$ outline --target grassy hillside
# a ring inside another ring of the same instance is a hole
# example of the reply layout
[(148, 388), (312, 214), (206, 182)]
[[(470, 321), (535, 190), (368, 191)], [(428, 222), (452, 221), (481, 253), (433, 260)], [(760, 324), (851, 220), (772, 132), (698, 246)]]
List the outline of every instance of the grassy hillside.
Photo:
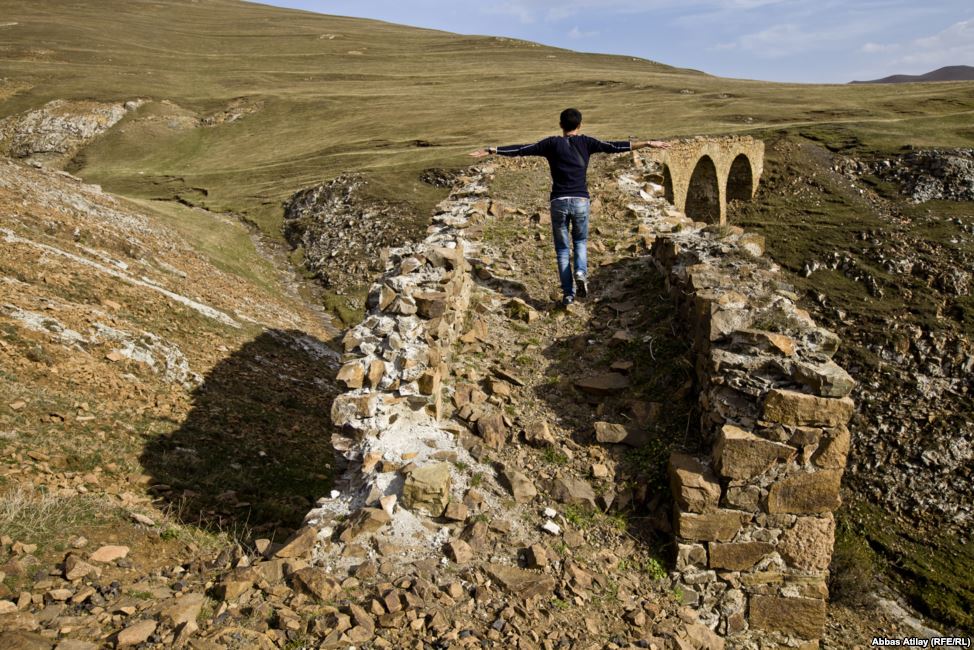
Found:
[[(212, 209), (237, 211), (278, 236), (282, 200), (295, 190), (351, 169), (375, 174), (388, 194), (410, 201), (422, 215), (439, 194), (416, 179), (423, 167), (463, 165), (465, 151), (481, 144), (532, 140), (555, 131), (557, 111), (570, 104), (585, 111), (587, 131), (613, 137), (717, 133), (828, 122), (854, 125), (864, 140), (882, 146), (974, 143), (974, 91), (968, 83), (887, 87), (787, 85), (722, 79), (628, 57), (583, 54), (507, 39), (456, 35), (365, 20), (318, 15), (228, 0), (106, 0), (31, 2), (24, 0), (0, 0), (0, 15), (11, 24), (0, 28), (0, 75), (2, 82), (0, 117), (36, 107), (54, 98), (120, 100), (142, 97), (152, 100), (75, 160), (72, 170), (114, 192), (138, 198), (183, 198)], [(236, 99), (254, 110), (238, 120), (200, 129), (171, 118), (219, 116)]]

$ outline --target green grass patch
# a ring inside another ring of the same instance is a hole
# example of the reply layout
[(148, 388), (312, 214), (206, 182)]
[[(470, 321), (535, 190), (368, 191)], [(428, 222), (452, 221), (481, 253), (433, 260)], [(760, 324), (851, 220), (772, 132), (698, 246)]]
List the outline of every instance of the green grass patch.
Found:
[(852, 572), (852, 576), (843, 576), (839, 579), (866, 578), (872, 571), (881, 570), (921, 613), (970, 634), (974, 630), (974, 539), (961, 540), (953, 533), (921, 530), (900, 521), (879, 507), (858, 499), (848, 505), (838, 527), (836, 548), (839, 567)]
[(545, 463), (557, 466), (564, 466), (569, 462), (569, 458), (565, 454), (554, 447), (550, 446), (542, 451), (541, 456)]

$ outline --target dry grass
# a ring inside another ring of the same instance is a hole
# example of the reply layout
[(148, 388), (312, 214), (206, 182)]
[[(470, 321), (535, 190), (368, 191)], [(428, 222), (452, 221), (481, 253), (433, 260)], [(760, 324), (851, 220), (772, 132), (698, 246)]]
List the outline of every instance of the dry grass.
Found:
[(14, 540), (43, 547), (53, 539), (66, 540), (66, 532), (94, 524), (112, 514), (112, 509), (101, 497), (84, 495), (61, 496), (19, 486), (0, 494), (0, 530)]
[[(511, 39), (458, 35), (364, 20), (312, 14), (230, 0), (138, 2), (107, 0), (97, 2), (0, 0), (0, 14), (19, 25), (5, 30), (0, 69), (13, 85), (38, 84), (0, 104), (0, 118), (61, 97), (118, 101), (142, 96), (153, 100), (86, 151), (73, 168), (114, 192), (146, 199), (180, 196), (211, 208), (244, 214), (274, 236), (280, 236), (281, 201), (298, 189), (355, 169), (373, 176), (380, 191), (413, 204), (422, 215), (443, 193), (418, 181), (419, 171), (427, 167), (465, 165), (467, 151), (488, 143), (530, 141), (555, 132), (558, 111), (575, 104), (586, 113), (586, 131), (606, 137), (690, 135), (831, 126), (855, 130), (869, 145), (897, 147), (903, 144), (960, 146), (974, 142), (972, 83), (839, 85), (781, 84), (720, 78), (630, 57), (578, 53)], [(223, 110), (239, 97), (260, 105), (260, 110), (241, 119), (208, 128), (173, 128), (167, 115), (205, 117)], [(171, 99), (179, 108), (160, 103)]]

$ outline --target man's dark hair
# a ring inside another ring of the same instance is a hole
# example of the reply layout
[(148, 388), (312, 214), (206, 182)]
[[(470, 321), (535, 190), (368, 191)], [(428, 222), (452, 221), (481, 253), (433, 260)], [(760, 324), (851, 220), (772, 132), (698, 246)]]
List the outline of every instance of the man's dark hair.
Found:
[(578, 128), (582, 120), (582, 115), (580, 111), (574, 108), (570, 108), (563, 110), (560, 116), (560, 126), (565, 131), (572, 131)]

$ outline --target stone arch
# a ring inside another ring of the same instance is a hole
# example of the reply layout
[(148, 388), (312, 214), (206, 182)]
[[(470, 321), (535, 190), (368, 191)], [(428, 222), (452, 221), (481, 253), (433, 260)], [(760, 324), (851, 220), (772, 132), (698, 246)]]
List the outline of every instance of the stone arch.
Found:
[(751, 163), (748, 157), (742, 152), (735, 157), (730, 167), (727, 182), (727, 201), (737, 200), (748, 201), (752, 199), (754, 191), (754, 183)]
[(708, 223), (721, 223), (721, 202), (719, 182), (716, 167), (710, 155), (704, 155), (696, 163), (688, 185), (685, 210), (686, 215), (695, 221), (700, 221)]
[(664, 197), (666, 201), (672, 204), (675, 203), (674, 198), (674, 190), (672, 176), (668, 165), (663, 164), (663, 181)]

